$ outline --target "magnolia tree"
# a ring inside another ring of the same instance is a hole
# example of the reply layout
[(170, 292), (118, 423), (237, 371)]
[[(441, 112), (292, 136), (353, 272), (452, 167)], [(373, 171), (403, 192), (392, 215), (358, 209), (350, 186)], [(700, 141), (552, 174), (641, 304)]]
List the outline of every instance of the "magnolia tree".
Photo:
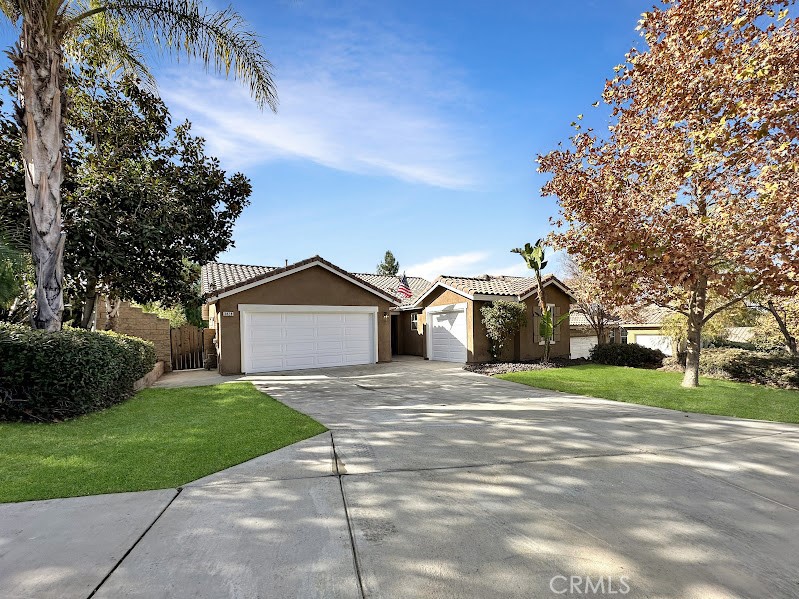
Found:
[[(611, 109), (611, 123), (606, 137), (578, 128), (569, 148), (560, 148), (538, 158), (540, 172), (552, 174), (541, 194), (558, 197), (561, 213), (555, 223), (562, 227), (552, 240), (576, 259), (580, 266), (604, 280), (622, 304), (628, 297), (672, 308), (687, 318), (687, 357), (683, 386), (697, 387), (702, 328), (717, 313), (761, 290), (782, 295), (796, 293), (799, 259), (799, 25), (784, 8), (791, 3), (730, 0), (707, 2), (667, 0), (665, 8), (643, 14), (639, 26), (647, 49), (632, 49), (604, 89), (603, 100)], [(713, 308), (706, 303), (710, 293), (722, 300)]]
[(0, 0), (0, 14), (18, 35), (18, 41), (7, 53), (17, 73), (17, 117), (31, 235), (31, 250), (36, 280), (33, 327), (53, 331), (60, 330), (63, 312), (64, 258), (66, 235), (62, 217), (62, 190), (65, 174), (64, 135), (69, 106), (67, 91), (68, 68), (88, 60), (104, 64), (112, 73), (120, 70), (151, 84), (152, 76), (144, 63), (141, 48), (146, 43), (150, 55), (156, 52), (195, 60), (220, 75), (235, 77), (247, 86), (258, 105), (275, 107), (277, 99), (269, 62), (266, 58), (258, 36), (249, 30), (241, 16), (231, 8), (212, 10), (198, 0), (108, 0), (103, 2), (79, 0)]

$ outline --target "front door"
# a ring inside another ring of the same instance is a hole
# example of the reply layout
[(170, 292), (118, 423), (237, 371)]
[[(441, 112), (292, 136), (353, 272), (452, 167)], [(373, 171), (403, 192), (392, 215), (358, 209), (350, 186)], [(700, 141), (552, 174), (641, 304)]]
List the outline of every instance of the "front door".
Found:
[(391, 316), (391, 345), (392, 355), (399, 355), (399, 345), (398, 341), (399, 331), (399, 317), (396, 313)]

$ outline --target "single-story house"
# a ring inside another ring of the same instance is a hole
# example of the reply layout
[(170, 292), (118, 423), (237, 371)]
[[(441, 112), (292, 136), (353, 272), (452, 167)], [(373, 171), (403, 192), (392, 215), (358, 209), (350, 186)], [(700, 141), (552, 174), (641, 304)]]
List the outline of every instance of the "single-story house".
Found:
[[(407, 277), (412, 297), (397, 297), (398, 277), (350, 273), (316, 256), (284, 267), (274, 267), (211, 263), (202, 267), (202, 290), (209, 327), (214, 329), (219, 371), (224, 374), (249, 373), (387, 362), (395, 354), (418, 355), (428, 359), (458, 362), (478, 362), (490, 360), (489, 347), (479, 309), (492, 301), (502, 299), (522, 302), (527, 305), (529, 324), (507, 346), (505, 360), (529, 360), (543, 356), (543, 343), (538, 332), (537, 293), (534, 278), (484, 275), (477, 277), (440, 276), (432, 283), (418, 277)], [(567, 287), (551, 274), (544, 279), (549, 307), (556, 318), (568, 311), (572, 297)], [(565, 321), (556, 329), (550, 355), (565, 357), (569, 355), (569, 325)]]
[[(572, 309), (569, 320), (570, 336), (570, 356), (572, 359), (583, 358), (587, 359), (590, 355), (590, 351), (594, 346), (598, 344), (598, 338), (587, 317), (582, 313)], [(622, 343), (622, 331), (618, 320), (614, 319), (608, 323), (605, 332), (605, 336), (604, 343)]]
[[(634, 316), (621, 324), (623, 342), (634, 343), (662, 351), (666, 356), (673, 356), (676, 352), (677, 348), (673, 339), (664, 333), (663, 328), (668, 318), (676, 313), (668, 308), (654, 305), (648, 305), (637, 311)], [(754, 335), (753, 327), (731, 327), (727, 333), (727, 340), (738, 343), (746, 343), (751, 341)]]
[(672, 356), (675, 350), (672, 338), (664, 334), (662, 329), (668, 317), (675, 313), (670, 309), (655, 305), (648, 305), (635, 312), (635, 318), (627, 319), (621, 324), (624, 337), (624, 342), (660, 350), (667, 356)]

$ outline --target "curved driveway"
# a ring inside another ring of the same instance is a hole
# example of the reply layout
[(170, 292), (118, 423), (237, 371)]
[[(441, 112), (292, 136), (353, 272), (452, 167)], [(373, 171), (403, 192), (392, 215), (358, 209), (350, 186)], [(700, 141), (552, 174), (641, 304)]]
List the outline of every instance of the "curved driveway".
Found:
[[(544, 391), (468, 373), (453, 365), (405, 359), (389, 364), (248, 378), (274, 397), (328, 425), (330, 432), (189, 484), (182, 490), (104, 496), (119, 520), (95, 524), (103, 498), (82, 498), (0, 506), (0, 587), (12, 596), (43, 596), (106, 597), (661, 597), (666, 598), (799, 597), (799, 427), (677, 412)], [(25, 536), (46, 511), (53, 521), (38, 544), (57, 556), (72, 546), (86, 547), (86, 559), (57, 567)], [(71, 530), (57, 515), (94, 499)]]

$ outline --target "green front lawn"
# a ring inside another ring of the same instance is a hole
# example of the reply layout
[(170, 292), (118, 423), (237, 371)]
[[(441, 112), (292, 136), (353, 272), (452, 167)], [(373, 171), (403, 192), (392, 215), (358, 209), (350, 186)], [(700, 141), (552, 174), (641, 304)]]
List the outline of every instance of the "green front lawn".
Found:
[(799, 423), (799, 391), (777, 389), (714, 379), (702, 378), (698, 389), (681, 388), (682, 373), (678, 373), (591, 364), (561, 368), (503, 374), (499, 378), (536, 387), (613, 400), (690, 412), (794, 423)]
[(229, 383), (214, 386), (144, 390), (131, 399), (107, 410), (58, 424), (0, 423), (0, 502), (6, 502), (176, 487), (204, 476), (323, 432), (323, 425), (260, 392), (251, 383)]

